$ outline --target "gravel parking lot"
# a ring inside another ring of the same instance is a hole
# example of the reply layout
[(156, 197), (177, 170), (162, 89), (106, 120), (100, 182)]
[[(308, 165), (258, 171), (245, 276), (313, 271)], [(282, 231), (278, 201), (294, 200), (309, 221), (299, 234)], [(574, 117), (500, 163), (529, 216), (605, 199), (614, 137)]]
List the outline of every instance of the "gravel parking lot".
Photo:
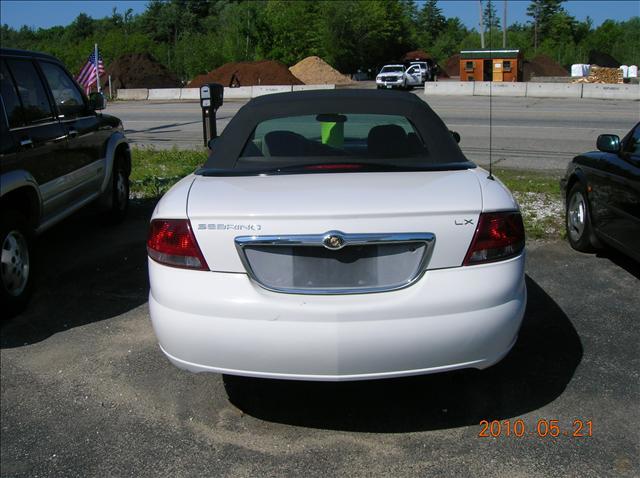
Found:
[[(484, 372), (468, 371), (387, 381), (328, 384), (226, 379), (219, 375), (195, 375), (173, 368), (158, 350), (147, 314), (146, 227), (153, 203), (135, 203), (127, 223), (110, 229), (88, 210), (42, 235), (38, 248), (42, 264), (35, 298), (26, 313), (1, 325), (1, 418), (0, 463), (2, 476), (221, 476), (329, 475), (368, 476), (390, 475), (489, 476), (638, 476), (640, 472), (640, 398), (639, 265), (610, 251), (592, 256), (573, 252), (563, 241), (528, 244), (528, 308), (518, 345), (500, 364)], [(522, 419), (527, 429), (524, 436), (479, 437), (481, 420), (511, 420)], [(537, 436), (536, 427), (540, 420), (557, 420), (562, 433), (557, 438)], [(572, 437), (575, 419), (592, 422), (592, 437)]]

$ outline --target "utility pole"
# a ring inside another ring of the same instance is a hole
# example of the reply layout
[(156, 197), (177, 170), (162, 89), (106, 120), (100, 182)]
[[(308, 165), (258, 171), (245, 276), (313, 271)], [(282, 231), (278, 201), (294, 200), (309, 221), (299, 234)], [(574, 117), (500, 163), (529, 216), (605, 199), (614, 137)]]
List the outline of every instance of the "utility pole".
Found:
[(248, 60), (248, 56), (249, 40), (249, 12), (247, 8), (247, 31), (246, 36), (245, 55), (245, 60)]
[(482, 6), (482, 0), (478, 0), (479, 8), (480, 21), (479, 24), (480, 28), (481, 44), (481, 48), (483, 49), (485, 48), (484, 29), (483, 13)]
[(503, 49), (506, 49), (507, 37), (507, 0), (504, 0), (503, 22)]

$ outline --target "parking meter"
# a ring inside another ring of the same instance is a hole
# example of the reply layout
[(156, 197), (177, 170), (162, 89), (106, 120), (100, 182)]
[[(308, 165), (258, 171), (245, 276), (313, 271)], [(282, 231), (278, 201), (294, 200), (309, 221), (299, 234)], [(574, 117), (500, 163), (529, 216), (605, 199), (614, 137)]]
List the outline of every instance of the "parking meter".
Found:
[(208, 146), (211, 139), (217, 137), (216, 118), (217, 109), (223, 104), (223, 99), (224, 89), (223, 85), (216, 83), (212, 83), (201, 86), (200, 91), (200, 103), (202, 111), (203, 133), (204, 145)]

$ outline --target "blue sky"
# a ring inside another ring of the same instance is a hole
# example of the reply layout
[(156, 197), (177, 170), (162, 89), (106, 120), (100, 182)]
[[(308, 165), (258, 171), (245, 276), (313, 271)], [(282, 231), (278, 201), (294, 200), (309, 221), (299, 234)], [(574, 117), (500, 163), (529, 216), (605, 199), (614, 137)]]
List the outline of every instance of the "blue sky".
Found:
[[(34, 28), (69, 24), (81, 11), (95, 18), (110, 16), (114, 5), (120, 13), (131, 7), (136, 14), (145, 10), (146, 0), (100, 0), (70, 1), (0, 0), (0, 21), (16, 28), (26, 24)], [(626, 20), (632, 16), (640, 16), (640, 0), (570, 0), (564, 3), (564, 8), (579, 20), (583, 20), (589, 15), (597, 26), (607, 19)], [(458, 16), (467, 27), (475, 27), (478, 22), (478, 4), (476, 0), (440, 0), (438, 3), (447, 17)], [(529, 0), (508, 0), (508, 22), (527, 22), (526, 11)], [(502, 16), (503, 0), (494, 0), (500, 17)]]

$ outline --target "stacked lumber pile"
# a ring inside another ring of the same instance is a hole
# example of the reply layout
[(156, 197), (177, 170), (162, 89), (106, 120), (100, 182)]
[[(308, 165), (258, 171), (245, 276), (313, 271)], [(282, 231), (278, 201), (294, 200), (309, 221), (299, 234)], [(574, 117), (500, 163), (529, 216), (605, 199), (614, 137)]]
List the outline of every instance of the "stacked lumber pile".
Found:
[(572, 83), (589, 83), (614, 84), (623, 83), (623, 73), (621, 69), (617, 68), (613, 68), (601, 67), (592, 65), (588, 77), (575, 80)]

